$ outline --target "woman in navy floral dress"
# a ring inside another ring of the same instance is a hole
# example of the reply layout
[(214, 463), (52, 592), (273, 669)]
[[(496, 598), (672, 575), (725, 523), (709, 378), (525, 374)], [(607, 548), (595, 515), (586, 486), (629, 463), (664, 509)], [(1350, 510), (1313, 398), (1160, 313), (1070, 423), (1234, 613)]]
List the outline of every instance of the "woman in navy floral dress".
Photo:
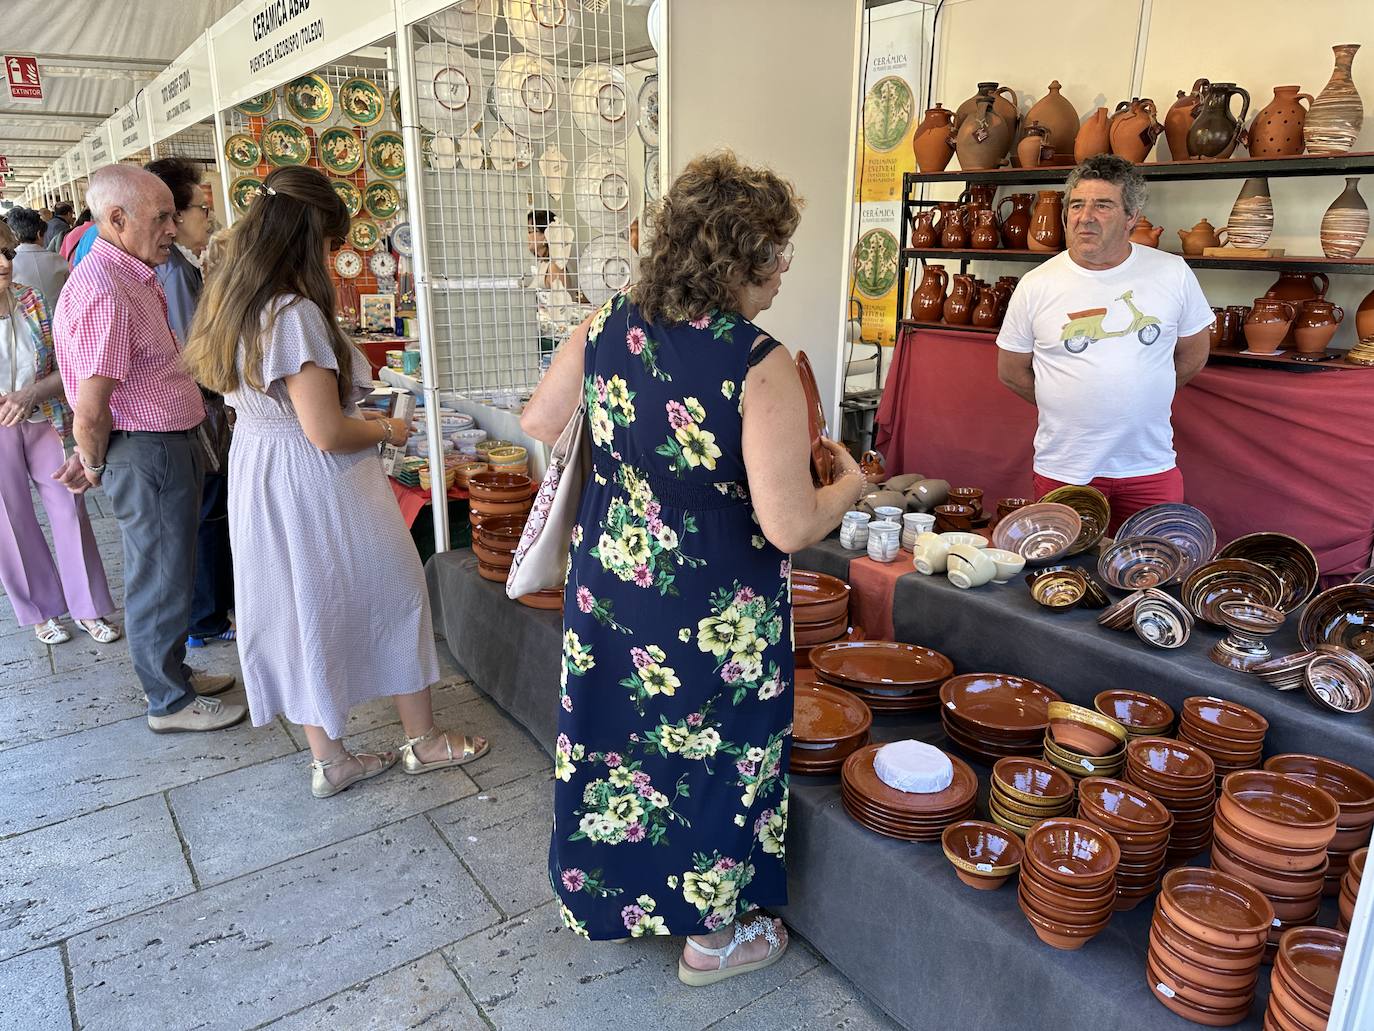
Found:
[(721, 153), (694, 161), (668, 191), (638, 285), (607, 302), (562, 349), (524, 414), (524, 426), (541, 439), (553, 440), (581, 400), (593, 448), (594, 470), (581, 498), (565, 597), (561, 703), (550, 871), (567, 927), (592, 940), (665, 934), (690, 935), (679, 969), (683, 980), (698, 985), (769, 964), (779, 958), (787, 941), (779, 922), (753, 916), (754, 910), (786, 902), (785, 842), (793, 672), (788, 553), (826, 535), (862, 492), (863, 477), (847, 451), (830, 444), (842, 474), (831, 487), (811, 485), (806, 414), (799, 382), (788, 353), (750, 320), (772, 302), (790, 261), (799, 205), (788, 183)]

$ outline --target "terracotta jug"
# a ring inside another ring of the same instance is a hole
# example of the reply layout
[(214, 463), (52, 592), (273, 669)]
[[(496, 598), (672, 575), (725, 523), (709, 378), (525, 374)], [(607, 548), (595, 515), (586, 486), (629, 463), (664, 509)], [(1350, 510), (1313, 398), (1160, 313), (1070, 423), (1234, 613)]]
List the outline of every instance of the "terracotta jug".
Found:
[[(1294, 302), (1296, 304), (1309, 299), (1324, 299), (1329, 288), (1329, 277), (1323, 273), (1306, 273), (1295, 271), (1286, 271), (1281, 273), (1265, 294), (1265, 298)], [(1288, 347), (1293, 345), (1295, 341), (1292, 335), (1288, 333), (1282, 341), (1282, 346)]]
[(956, 214), (960, 206), (958, 201), (938, 201), (936, 205), (936, 216), (933, 224), (933, 228), (936, 235), (937, 243), (943, 232), (945, 221)]
[(970, 323), (975, 302), (975, 280), (973, 275), (953, 275), (953, 285), (949, 294), (944, 303), (943, 310), (944, 322), (954, 325), (966, 325)]
[(1154, 226), (1145, 216), (1141, 215), (1131, 233), (1129, 238), (1132, 243), (1154, 248), (1158, 247), (1160, 238), (1164, 227)]
[(954, 112), (937, 104), (928, 110), (913, 136), (913, 149), (918, 169), (924, 173), (944, 171), (954, 154)]
[[(1028, 193), (1017, 193), (1003, 197), (997, 207), (997, 213), (1001, 218), (1001, 226), (1002, 240), (1005, 247), (1012, 249), (1025, 250), (1027, 245), (1027, 236), (1031, 219), (1031, 206), (1035, 196)], [(1003, 217), (1002, 208), (1009, 201), (1012, 205), (1012, 211)]]
[(1320, 236), (1323, 252), (1327, 258), (1343, 260), (1354, 258), (1359, 252), (1368, 236), (1370, 225), (1369, 210), (1358, 189), (1359, 177), (1347, 177), (1345, 189), (1328, 208), (1321, 222)]
[(910, 236), (909, 245), (914, 248), (930, 248), (938, 245), (938, 236), (934, 227), (934, 219), (937, 212), (935, 208), (928, 208), (916, 214), (914, 218)]
[(1073, 154), (1075, 162), (1080, 163), (1091, 157), (1109, 152), (1109, 135), (1108, 108), (1099, 106), (1080, 127), (1075, 143)]
[(1297, 351), (1303, 355), (1323, 354), (1345, 316), (1343, 308), (1324, 299), (1311, 299), (1301, 302), (1292, 330)]
[(1357, 308), (1355, 318), (1355, 326), (1357, 338), (1363, 344), (1374, 344), (1374, 289), (1364, 297)]
[(994, 287), (983, 285), (979, 290), (978, 301), (972, 313), (972, 325), (983, 328), (994, 328), (999, 325), (1000, 321), (998, 296)]
[(1276, 351), (1287, 334), (1296, 316), (1297, 309), (1293, 302), (1265, 297), (1256, 299), (1243, 327), (1248, 350), (1255, 353), (1267, 354)]
[(1208, 85), (1208, 79), (1200, 78), (1194, 82), (1191, 92), (1186, 93), (1180, 89), (1177, 93), (1177, 98), (1166, 114), (1164, 121), (1165, 136), (1171, 159), (1175, 161), (1188, 159), (1186, 142), (1189, 129), (1200, 100), (1202, 88)]
[(1012, 132), (1012, 138), (1008, 140), (1008, 153), (1014, 144), (1015, 132), (1018, 123), (1019, 99), (1015, 91), (1006, 86), (1001, 86), (996, 82), (980, 82), (978, 86), (978, 92), (966, 100), (957, 108), (954, 123), (956, 134), (968, 117), (976, 113), (981, 98), (993, 99), (995, 111), (1010, 125)]
[[(1297, 85), (1273, 86), (1274, 97), (1270, 104), (1259, 111), (1247, 132), (1245, 140), (1251, 157), (1270, 158), (1301, 155), (1304, 147), (1303, 130), (1308, 110), (1314, 98), (1309, 94), (1300, 92), (1301, 87)], [(1304, 97), (1308, 102), (1308, 107), (1304, 107), (1301, 102)]]
[(1264, 247), (1272, 234), (1274, 222), (1274, 211), (1267, 178), (1257, 177), (1245, 181), (1229, 216), (1227, 226), (1228, 246), (1254, 249)]
[(944, 266), (936, 264), (927, 264), (924, 269), (921, 281), (913, 295), (910, 313), (912, 319), (928, 322), (937, 322), (941, 320), (949, 276)]
[(1223, 328), (1223, 346), (1230, 347), (1242, 347), (1244, 343), (1243, 326), (1250, 313), (1250, 307), (1242, 305), (1233, 305), (1226, 308), (1226, 318)]
[(1312, 103), (1303, 128), (1303, 135), (1307, 151), (1312, 154), (1337, 154), (1349, 151), (1359, 135), (1363, 117), (1362, 101), (1351, 77), (1352, 62), (1360, 44), (1334, 45), (1335, 66), (1330, 80)]
[[(1208, 83), (1202, 88), (1201, 99), (1187, 135), (1187, 149), (1191, 158), (1229, 158), (1237, 146), (1250, 106), (1250, 95), (1245, 89), (1230, 82)], [(1232, 116), (1230, 109), (1231, 98), (1238, 95), (1243, 99), (1239, 116)]]
[(969, 210), (965, 207), (961, 206), (946, 214), (941, 223), (940, 246), (944, 248), (955, 249), (968, 247)]
[(1035, 168), (1054, 159), (1054, 150), (1047, 144), (1048, 130), (1038, 122), (1030, 122), (1025, 129), (1025, 134), (1016, 147), (1016, 153), (1020, 166), (1027, 168)]
[(1027, 243), (1028, 249), (1034, 251), (1057, 251), (1062, 249), (1064, 239), (1062, 195), (1059, 191), (1039, 191), (1032, 211)]
[(973, 209), (974, 220), (969, 239), (970, 246), (975, 249), (996, 249), (999, 245), (1000, 239), (995, 212), (987, 208)]
[(1148, 98), (1133, 98), (1130, 102), (1122, 101), (1111, 121), (1109, 136), (1112, 152), (1134, 163), (1143, 162), (1157, 138), (1164, 130), (1156, 118), (1157, 110), (1153, 101)]
[(969, 184), (960, 196), (959, 203), (973, 208), (991, 208), (997, 189), (996, 184)]
[[(1072, 157), (1080, 127), (1079, 116), (1073, 105), (1060, 94), (1061, 85), (1057, 79), (1048, 84), (1046, 95), (1029, 109), (1024, 119), (1025, 124), (1039, 123), (1046, 128), (1045, 144), (1051, 148), (1052, 158), (1043, 159), (1042, 164), (1052, 160), (1056, 163), (1067, 164)], [(1024, 137), (1026, 129), (1020, 135)]]
[(977, 109), (965, 118), (957, 133), (956, 148), (961, 170), (967, 171), (995, 169), (1004, 161), (1010, 147), (1014, 131), (1014, 123), (1009, 121), (998, 112), (991, 97), (979, 97)]
[(1225, 312), (1223, 308), (1213, 306), (1214, 320), (1209, 329), (1209, 348), (1215, 350), (1222, 347)]
[(1181, 229), (1177, 232), (1182, 244), (1182, 251), (1184, 255), (1201, 256), (1206, 248), (1223, 246), (1219, 235), (1226, 232), (1225, 227), (1219, 231), (1205, 218), (1186, 231)]
[(998, 320), (999, 324), (1004, 318), (1009, 305), (1012, 294), (1018, 281), (1018, 277), (1012, 276), (999, 277), (994, 289), (997, 295), (998, 311)]

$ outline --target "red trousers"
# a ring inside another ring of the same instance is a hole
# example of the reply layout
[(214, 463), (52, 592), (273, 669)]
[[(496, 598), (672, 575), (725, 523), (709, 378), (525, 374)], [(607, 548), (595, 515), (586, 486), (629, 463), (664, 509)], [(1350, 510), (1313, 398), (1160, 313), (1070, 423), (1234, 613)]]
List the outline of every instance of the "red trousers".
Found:
[[(1142, 509), (1161, 503), (1184, 501), (1184, 485), (1181, 471), (1175, 467), (1163, 472), (1139, 477), (1117, 478), (1100, 477), (1093, 479), (1089, 485), (1100, 491), (1109, 501), (1111, 516), (1107, 534), (1113, 537), (1124, 520)], [(1052, 490), (1067, 484), (1035, 473), (1033, 479), (1036, 496), (1040, 497)]]

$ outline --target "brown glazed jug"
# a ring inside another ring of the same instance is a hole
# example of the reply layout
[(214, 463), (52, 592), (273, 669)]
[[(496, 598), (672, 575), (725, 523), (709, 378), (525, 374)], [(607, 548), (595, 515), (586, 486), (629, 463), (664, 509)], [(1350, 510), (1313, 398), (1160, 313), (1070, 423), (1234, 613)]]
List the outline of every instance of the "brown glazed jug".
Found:
[(938, 201), (936, 205), (936, 214), (933, 226), (938, 246), (938, 241), (943, 232), (945, 221), (950, 218), (955, 216), (959, 208), (959, 201)]
[(969, 208), (961, 206), (946, 214), (941, 223), (940, 246), (944, 248), (953, 249), (966, 248), (968, 244)]
[(1016, 153), (1020, 166), (1027, 168), (1035, 168), (1054, 159), (1054, 150), (1047, 144), (1048, 132), (1046, 127), (1037, 122), (1030, 122), (1025, 129), (1025, 134), (1016, 147)]
[(949, 276), (944, 266), (936, 264), (927, 264), (924, 269), (921, 281), (913, 295), (910, 315), (912, 319), (928, 322), (939, 322), (942, 316)]
[(1073, 156), (1076, 163), (1080, 163), (1096, 155), (1108, 153), (1110, 149), (1108, 111), (1106, 107), (1099, 107), (1081, 126), (1074, 145)]
[(1355, 326), (1357, 338), (1361, 343), (1374, 344), (1374, 289), (1363, 298), (1356, 311), (1355, 320)]
[(914, 218), (909, 242), (909, 246), (916, 248), (928, 248), (935, 247), (938, 243), (938, 236), (934, 227), (935, 209), (926, 209), (916, 214)]
[[(1290, 301), (1296, 304), (1309, 299), (1324, 299), (1329, 288), (1329, 277), (1323, 273), (1306, 273), (1295, 271), (1284, 271), (1265, 293), (1266, 298)], [(1290, 332), (1283, 338), (1282, 346), (1287, 347), (1293, 346), (1295, 341)]]
[(1333, 45), (1335, 64), (1332, 76), (1313, 102), (1304, 125), (1303, 134), (1307, 151), (1312, 154), (1341, 154), (1351, 149), (1359, 135), (1363, 119), (1362, 101), (1352, 79), (1352, 63), (1360, 44)]
[(1059, 191), (1039, 191), (1032, 212), (1027, 241), (1028, 250), (1046, 252), (1062, 250), (1064, 238), (1063, 217), (1063, 197)]
[(1190, 256), (1201, 256), (1206, 248), (1223, 246), (1220, 234), (1226, 232), (1224, 226), (1219, 232), (1205, 217), (1188, 230), (1176, 230), (1181, 241), (1183, 254)]
[[(1245, 141), (1251, 157), (1270, 158), (1301, 155), (1304, 149), (1303, 130), (1308, 110), (1314, 98), (1310, 94), (1300, 92), (1301, 87), (1297, 85), (1273, 86), (1274, 96), (1269, 105), (1259, 111), (1248, 130)], [(1300, 101), (1305, 98), (1309, 107), (1304, 107)]]
[(981, 98), (988, 98), (993, 101), (995, 111), (1011, 126), (1013, 138), (1008, 140), (1008, 152), (1014, 142), (1015, 130), (1018, 122), (1019, 98), (1015, 91), (1009, 87), (1000, 85), (996, 82), (982, 82), (977, 84), (978, 92), (963, 102), (956, 110), (954, 128), (957, 133), (969, 116), (977, 112)]
[(1112, 152), (1135, 164), (1143, 162), (1157, 138), (1164, 130), (1156, 119), (1157, 108), (1150, 98), (1134, 98), (1120, 103), (1110, 123), (1109, 136)]
[(1009, 121), (997, 111), (992, 97), (979, 96), (976, 109), (965, 118), (958, 131), (956, 139), (956, 148), (961, 170), (967, 171), (995, 169), (1004, 161), (1010, 148), (1014, 131), (1014, 122)]
[(1298, 310), (1293, 302), (1266, 297), (1256, 299), (1244, 325), (1244, 333), (1248, 351), (1267, 355), (1276, 351), (1288, 333)]
[(1226, 320), (1223, 326), (1223, 347), (1242, 347), (1244, 343), (1243, 326), (1250, 313), (1250, 307), (1242, 305), (1233, 305), (1226, 308)]
[(975, 249), (996, 249), (999, 245), (1000, 239), (995, 212), (988, 208), (973, 209), (974, 222), (969, 237), (970, 246)]
[(1188, 132), (1200, 99), (1202, 88), (1210, 84), (1206, 78), (1198, 78), (1194, 83), (1191, 91), (1186, 93), (1180, 89), (1177, 93), (1177, 98), (1166, 114), (1164, 121), (1165, 136), (1171, 159), (1175, 161), (1185, 160), (1189, 157), (1186, 143)]
[[(1004, 196), (997, 206), (997, 213), (1001, 218), (1001, 230), (1003, 243), (1006, 248), (1024, 250), (1027, 246), (1027, 236), (1031, 219), (1031, 206), (1035, 197), (1028, 193), (1017, 193)], [(1012, 206), (1011, 213), (1002, 216), (1003, 205), (1009, 202)]]
[[(1230, 82), (1208, 83), (1202, 88), (1201, 99), (1187, 135), (1187, 149), (1190, 158), (1229, 158), (1238, 144), (1250, 106), (1250, 95), (1245, 89)], [(1230, 109), (1231, 98), (1238, 95), (1243, 99), (1239, 116), (1232, 116)]]
[(1225, 309), (1213, 306), (1212, 309), (1215, 319), (1209, 328), (1209, 348), (1213, 350), (1222, 347)]
[(953, 285), (943, 305), (943, 316), (946, 323), (954, 325), (966, 325), (970, 323), (975, 302), (975, 278), (971, 275), (960, 274), (953, 276)]
[(1323, 354), (1345, 316), (1344, 309), (1324, 299), (1309, 299), (1301, 303), (1292, 330), (1297, 351), (1301, 354), (1312, 355)]
[(960, 195), (959, 202), (972, 208), (991, 208), (997, 189), (996, 184), (969, 184)]
[(954, 112), (937, 104), (928, 110), (913, 136), (913, 149), (918, 169), (923, 173), (941, 172), (947, 167), (954, 153)]
[[(1076, 141), (1080, 128), (1078, 113), (1071, 103), (1060, 94), (1061, 85), (1057, 79), (1048, 84), (1046, 95), (1029, 109), (1023, 121), (1029, 125), (1037, 122), (1046, 128), (1045, 144), (1050, 147), (1053, 157), (1044, 161), (1067, 164), (1073, 155)], [(1023, 137), (1028, 130), (1022, 130)]]
[(999, 278), (993, 289), (997, 295), (998, 311), (998, 320), (999, 324), (1004, 318), (1008, 308), (1012, 294), (1018, 281), (1018, 277), (1012, 276), (1004, 276)]
[(972, 312), (972, 325), (982, 328), (995, 328), (1000, 322), (998, 295), (994, 287), (984, 285), (979, 288), (978, 301)]
[(1163, 232), (1163, 227), (1154, 226), (1146, 217), (1141, 215), (1129, 238), (1132, 243), (1154, 248), (1158, 247), (1160, 238)]

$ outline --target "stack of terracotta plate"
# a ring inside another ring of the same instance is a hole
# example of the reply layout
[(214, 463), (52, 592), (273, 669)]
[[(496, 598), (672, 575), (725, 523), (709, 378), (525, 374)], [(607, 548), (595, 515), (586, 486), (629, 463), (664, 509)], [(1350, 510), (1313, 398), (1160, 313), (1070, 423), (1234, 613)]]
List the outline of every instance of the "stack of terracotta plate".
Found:
[(1276, 914), (1268, 943), (1275, 946), (1283, 928), (1311, 923), (1320, 909), (1328, 860), (1326, 852), (1335, 835), (1340, 810), (1335, 799), (1323, 790), (1295, 778), (1258, 769), (1229, 774), (1224, 780), (1214, 822), (1213, 867), (1243, 878), (1267, 896)]
[[(813, 648), (818, 647), (814, 645), (802, 646), (794, 646), (794, 665), (796, 670), (808, 670), (812, 668), (811, 655)], [(841, 640), (850, 642), (866, 641), (866, 634), (863, 628), (859, 626), (851, 626)]]
[(1058, 693), (1038, 682), (1009, 674), (975, 673), (950, 678), (941, 686), (939, 694), (941, 720), (946, 734), (960, 749), (989, 764), (1009, 755), (1040, 757), (1049, 720), (1048, 704), (1062, 700)]
[(1273, 757), (1264, 763), (1264, 770), (1297, 778), (1324, 790), (1337, 801), (1339, 812), (1336, 833), (1328, 850), (1329, 864), (1325, 879), (1324, 894), (1330, 898), (1337, 895), (1353, 853), (1369, 843), (1374, 822), (1374, 778), (1347, 764), (1314, 755), (1286, 754)]
[(1095, 825), (1077, 819), (1059, 818), (1044, 820), (1034, 826), (1026, 836), (1018, 893), (1019, 905), (1038, 937), (1051, 946), (1065, 950), (1076, 950), (1103, 930), (1112, 917), (1116, 896), (1116, 872), (1121, 852), (1111, 835)]
[(1238, 1023), (1248, 1015), (1253, 1002), (1273, 910), (1265, 896), (1243, 880), (1218, 871), (1185, 866), (1166, 873), (1156, 905), (1150, 933), (1146, 967), (1148, 987), (1159, 1001), (1173, 1012), (1199, 1024), (1222, 1027)]
[(880, 834), (909, 841), (938, 841), (947, 826), (972, 817), (977, 793), (977, 779), (971, 768), (956, 756), (949, 756), (953, 769), (953, 782), (944, 790), (931, 793), (905, 792), (889, 786), (879, 778), (874, 768), (874, 756), (882, 746), (875, 743), (860, 747), (845, 760), (841, 770), (843, 806), (856, 822)]
[(819, 682), (804, 674), (797, 677), (794, 698), (793, 741), (790, 756), (790, 772), (817, 775), (838, 773), (844, 762), (852, 753), (867, 742), (872, 716), (865, 703), (847, 691)]
[(1288, 930), (1281, 936), (1270, 984), (1270, 993), (1264, 1027), (1273, 1031), (1304, 1031), (1327, 1028), (1347, 940), (1345, 932), (1323, 928), (1303, 927)]
[(1338, 926), (1341, 930), (1348, 930), (1351, 924), (1362, 878), (1363, 870), (1368, 856), (1369, 848), (1365, 847), (1351, 855), (1347, 871), (1342, 879), (1338, 902), (1339, 909)]
[(1076, 781), (1093, 776), (1112, 777), (1121, 772), (1125, 764), (1125, 748), (1128, 738), (1127, 729), (1113, 719), (1094, 710), (1057, 700), (1048, 706), (1049, 723), (1043, 743), (1044, 759), (1069, 774)]
[(875, 713), (904, 713), (932, 708), (938, 704), (938, 690), (953, 671), (953, 664), (946, 656), (923, 646), (897, 642), (844, 641), (816, 646), (811, 651), (812, 666), (817, 680), (854, 693)]
[(1121, 851), (1116, 880), (1117, 889), (1115, 910), (1130, 910), (1156, 890), (1162, 877), (1173, 818), (1167, 808), (1144, 789), (1116, 779), (1095, 777), (1083, 780), (1078, 787), (1078, 817), (1110, 833)]
[(849, 628), (849, 611), (850, 585), (835, 577), (813, 571), (793, 570), (791, 577), (791, 595), (793, 608), (794, 646), (799, 647), (817, 645), (844, 637)]
[(468, 476), (470, 520), (475, 529), (489, 519), (502, 516), (519, 516), (522, 520), (527, 517), (531, 508), (534, 491), (530, 478), (526, 475), (508, 472), (490, 471)]
[(1309, 663), (1318, 654), (1314, 651), (1303, 650), (1270, 659), (1250, 667), (1247, 671), (1263, 680), (1271, 687), (1279, 691), (1289, 691), (1303, 688)]
[(1268, 721), (1256, 711), (1244, 705), (1211, 696), (1195, 696), (1185, 699), (1178, 732), (1179, 739), (1193, 743), (1208, 753), (1215, 763), (1218, 779), (1229, 773), (1258, 767), (1263, 749), (1264, 738), (1269, 726)]
[(1094, 706), (1098, 712), (1113, 719), (1125, 728), (1129, 738), (1167, 736), (1175, 715), (1171, 707), (1161, 699), (1143, 692), (1121, 689), (1101, 691), (1094, 699)]
[(1074, 782), (1068, 775), (1049, 764), (1037, 759), (1021, 757), (1007, 757), (997, 761), (993, 767), (990, 783), (989, 810), (994, 822), (999, 826), (1022, 837), (1036, 824), (1043, 820), (1072, 814), (1075, 800)]
[(1126, 780), (1149, 791), (1169, 810), (1174, 820), (1167, 855), (1167, 863), (1171, 864), (1204, 851), (1211, 844), (1216, 801), (1215, 766), (1209, 755), (1197, 746), (1167, 738), (1136, 738), (1127, 744)]
[[(480, 525), (474, 526), (472, 548), (478, 560), (479, 575), (494, 582), (505, 583), (513, 558), (513, 554), (519, 543), (527, 517), (522, 515), (490, 516)], [(558, 595), (561, 600), (562, 592), (558, 590)]]

